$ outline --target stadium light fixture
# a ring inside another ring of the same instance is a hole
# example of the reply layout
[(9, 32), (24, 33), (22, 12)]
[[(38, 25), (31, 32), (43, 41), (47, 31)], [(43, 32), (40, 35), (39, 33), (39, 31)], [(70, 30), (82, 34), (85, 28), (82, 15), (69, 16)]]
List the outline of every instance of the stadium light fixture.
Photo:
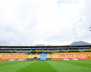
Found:
[(91, 32), (91, 27), (89, 29)]

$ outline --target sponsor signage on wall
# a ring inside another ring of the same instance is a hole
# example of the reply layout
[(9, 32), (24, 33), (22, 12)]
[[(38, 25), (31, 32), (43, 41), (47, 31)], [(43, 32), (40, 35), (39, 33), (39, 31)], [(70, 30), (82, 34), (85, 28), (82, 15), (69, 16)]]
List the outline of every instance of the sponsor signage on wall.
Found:
[(46, 54), (40, 54), (40, 60), (46, 60)]

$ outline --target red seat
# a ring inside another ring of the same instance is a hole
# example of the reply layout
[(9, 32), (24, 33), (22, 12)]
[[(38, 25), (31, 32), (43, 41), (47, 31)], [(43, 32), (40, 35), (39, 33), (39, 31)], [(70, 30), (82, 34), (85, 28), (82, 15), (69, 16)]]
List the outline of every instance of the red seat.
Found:
[(85, 57), (81, 54), (76, 54), (76, 56), (77, 56), (79, 60), (89, 60), (89, 59)]
[(62, 60), (59, 58), (51, 58), (54, 60)]
[(9, 55), (3, 55), (3, 56), (0, 60), (1, 61), (8, 61), (9, 57), (11, 56)]
[(19, 55), (21, 56), (17, 59), (22, 59), (26, 60), (27, 55)]
[(0, 59), (0, 61), (8, 61), (8, 59)]
[(12, 55), (10, 59), (14, 59), (16, 61), (18, 59), (19, 55)]
[(79, 60), (90, 60), (87, 58), (79, 58)]
[(68, 56), (64, 54), (62, 54), (60, 55), (61, 59), (61, 60), (68, 59), (69, 60)]

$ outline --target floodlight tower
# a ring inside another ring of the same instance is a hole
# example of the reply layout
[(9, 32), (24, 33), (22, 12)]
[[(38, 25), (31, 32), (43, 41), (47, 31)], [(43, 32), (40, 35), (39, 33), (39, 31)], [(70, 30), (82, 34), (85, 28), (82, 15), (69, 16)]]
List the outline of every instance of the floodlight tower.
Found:
[(91, 27), (89, 27), (90, 32), (91, 31)]

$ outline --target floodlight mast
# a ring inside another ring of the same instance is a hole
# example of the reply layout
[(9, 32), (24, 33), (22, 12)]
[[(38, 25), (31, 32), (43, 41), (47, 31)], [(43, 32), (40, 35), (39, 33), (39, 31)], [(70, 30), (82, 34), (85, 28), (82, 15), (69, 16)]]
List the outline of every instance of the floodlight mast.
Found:
[(91, 27), (89, 27), (90, 32), (91, 31)]

